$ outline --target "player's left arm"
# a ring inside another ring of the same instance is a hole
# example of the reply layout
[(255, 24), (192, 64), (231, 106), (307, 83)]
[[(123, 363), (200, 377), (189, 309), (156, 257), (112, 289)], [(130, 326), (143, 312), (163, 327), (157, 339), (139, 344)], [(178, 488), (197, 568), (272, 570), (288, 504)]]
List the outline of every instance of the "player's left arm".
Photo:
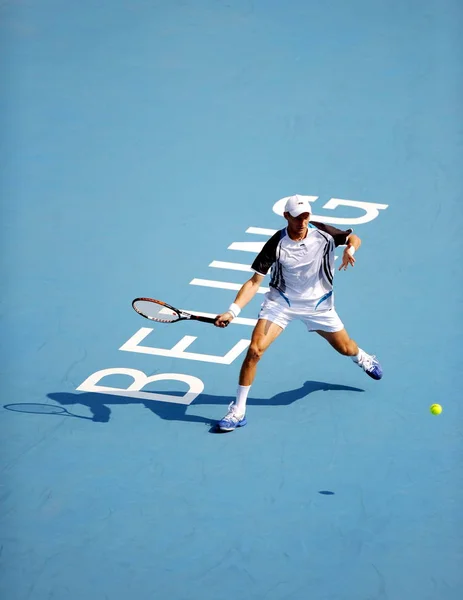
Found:
[(361, 240), (356, 234), (350, 233), (346, 240), (346, 247), (344, 250), (342, 258), (342, 262), (338, 270), (346, 270), (350, 264), (353, 267), (355, 263), (354, 253), (360, 248), (361, 244)]

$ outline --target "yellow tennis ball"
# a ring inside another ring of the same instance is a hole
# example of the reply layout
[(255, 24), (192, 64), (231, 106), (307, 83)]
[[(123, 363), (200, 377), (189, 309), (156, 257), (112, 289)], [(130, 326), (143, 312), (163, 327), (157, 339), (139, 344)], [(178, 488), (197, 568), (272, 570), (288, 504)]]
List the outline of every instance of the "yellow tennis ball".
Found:
[(442, 411), (442, 406), (438, 404), (433, 404), (430, 406), (430, 410), (433, 415), (439, 415)]

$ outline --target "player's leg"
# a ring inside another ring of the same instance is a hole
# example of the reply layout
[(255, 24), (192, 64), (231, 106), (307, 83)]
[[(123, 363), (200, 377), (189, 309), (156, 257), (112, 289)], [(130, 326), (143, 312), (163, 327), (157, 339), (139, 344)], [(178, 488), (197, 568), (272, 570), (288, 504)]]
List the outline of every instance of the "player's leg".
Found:
[(339, 331), (330, 332), (332, 331), (315, 330), (320, 336), (327, 340), (334, 349), (341, 354), (347, 356), (357, 356), (359, 349), (357, 344), (354, 340), (350, 338), (345, 328), (344, 328)]
[(247, 398), (252, 384), (254, 380), (258, 362), (271, 344), (280, 334), (285, 328), (266, 319), (259, 319), (254, 329), (252, 336), (250, 345), (240, 371), (239, 383), (235, 402), (230, 405), (227, 415), (218, 423), (218, 428), (224, 431), (229, 431), (246, 424), (246, 408)]
[(381, 366), (379, 362), (374, 355), (370, 355), (358, 347), (357, 343), (349, 336), (345, 328), (338, 331), (325, 331), (321, 329), (315, 330), (319, 335), (328, 341), (333, 348), (342, 355), (349, 356), (371, 377), (377, 380), (381, 379), (383, 374)]
[(240, 371), (239, 381), (239, 385), (244, 386), (251, 386), (254, 381), (257, 365), (263, 354), (275, 339), (279, 336), (283, 329), (280, 325), (265, 319), (260, 319), (256, 325), (253, 332), (250, 345)]
[(333, 308), (329, 310), (309, 313), (305, 315), (303, 319), (309, 331), (315, 331), (321, 336), (328, 341), (333, 348), (342, 355), (349, 356), (371, 377), (377, 380), (381, 379), (383, 374), (381, 366), (379, 362), (374, 355), (370, 355), (358, 347), (357, 343), (350, 337), (335, 309)]

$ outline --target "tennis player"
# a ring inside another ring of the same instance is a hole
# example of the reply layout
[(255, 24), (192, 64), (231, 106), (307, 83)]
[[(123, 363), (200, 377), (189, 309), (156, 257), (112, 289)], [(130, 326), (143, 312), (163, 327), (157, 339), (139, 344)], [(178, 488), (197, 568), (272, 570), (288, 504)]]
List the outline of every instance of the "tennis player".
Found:
[(309, 331), (314, 331), (327, 340), (336, 351), (343, 355), (348, 356), (372, 378), (378, 381), (382, 376), (382, 368), (375, 356), (367, 354), (349, 336), (334, 306), (333, 284), (334, 268), (334, 248), (346, 245), (339, 270), (347, 270), (349, 265), (355, 266), (354, 254), (359, 248), (362, 240), (349, 229), (344, 231), (318, 222), (311, 222), (312, 209), (307, 197), (295, 194), (287, 199), (284, 215), (288, 226), (273, 235), (264, 246), (252, 264), (253, 275), (240, 289), (234, 301), (226, 312), (218, 316), (214, 324), (218, 327), (225, 327), (250, 301), (256, 294), (265, 275), (271, 270), (270, 290), (265, 296), (245, 359), (241, 368), (236, 400), (230, 404), (228, 412), (218, 424), (219, 430), (228, 431), (246, 425), (246, 401), (254, 379), (258, 362), (271, 343), (275, 340), (292, 320), (301, 320)]

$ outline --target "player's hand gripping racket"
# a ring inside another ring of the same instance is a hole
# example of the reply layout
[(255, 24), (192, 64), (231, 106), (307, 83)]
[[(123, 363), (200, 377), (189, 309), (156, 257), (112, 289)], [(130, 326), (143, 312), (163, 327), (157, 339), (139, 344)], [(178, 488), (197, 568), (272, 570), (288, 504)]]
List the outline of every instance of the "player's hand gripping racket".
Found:
[(153, 321), (164, 323), (173, 323), (185, 320), (193, 320), (213, 324), (217, 318), (208, 317), (191, 314), (176, 308), (159, 300), (148, 298), (137, 298), (132, 301), (132, 305), (135, 311), (142, 316)]

